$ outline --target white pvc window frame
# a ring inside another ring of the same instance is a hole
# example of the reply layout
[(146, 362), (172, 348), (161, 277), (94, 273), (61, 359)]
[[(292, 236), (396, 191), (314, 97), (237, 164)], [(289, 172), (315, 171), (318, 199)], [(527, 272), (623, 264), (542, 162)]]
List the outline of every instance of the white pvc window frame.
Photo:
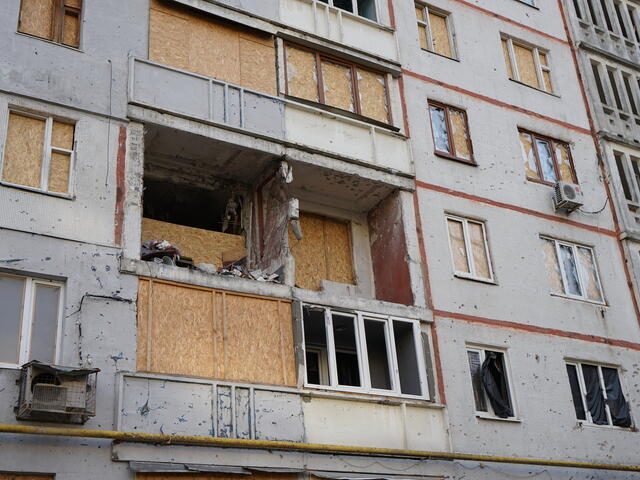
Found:
[(487, 409), (486, 411), (476, 410), (475, 401), (473, 394), (473, 380), (471, 377), (472, 398), (474, 401), (474, 408), (476, 416), (492, 418), (503, 420), (513, 419), (517, 419), (517, 408), (515, 398), (515, 393), (513, 387), (512, 376), (510, 368), (510, 363), (507, 354), (507, 350), (493, 347), (478, 345), (467, 344), (466, 348), (467, 356), (467, 365), (469, 365), (468, 352), (473, 352), (479, 354), (480, 363), (481, 367), (486, 358), (486, 352), (492, 352), (502, 354), (506, 382), (509, 395), (509, 399), (513, 415), (505, 419), (497, 416), (494, 411), (488, 396), (483, 386), (482, 391)]
[[(551, 237), (541, 236), (541, 240), (554, 242), (555, 250), (555, 260), (560, 271), (563, 288), (563, 292), (552, 291), (552, 294), (573, 299), (604, 305), (606, 304), (597, 262), (595, 252), (595, 250), (591, 247), (560, 240)], [(596, 278), (597, 285), (601, 300), (596, 300), (589, 298), (586, 294), (586, 286), (588, 283), (588, 273), (584, 271), (578, 256), (578, 249), (581, 248), (590, 251)], [(561, 254), (561, 246), (571, 248), (580, 289), (582, 294), (580, 295), (569, 293), (567, 274)]]
[(371, 19), (365, 16), (360, 14), (358, 8), (358, 0), (351, 0), (353, 9), (353, 12), (334, 5), (334, 0), (312, 0), (316, 3), (327, 5), (340, 11), (357, 16), (359, 18), (379, 24), (380, 22), (380, 8), (378, 4), (380, 0), (373, 0), (375, 15), (376, 19)]
[[(619, 177), (621, 184), (626, 184), (626, 185), (633, 199), (629, 199), (621, 192), (627, 204), (636, 209), (640, 207), (640, 177), (636, 175), (635, 170), (633, 167), (634, 163), (638, 165), (638, 171), (640, 171), (640, 156), (637, 157), (626, 152), (614, 149), (613, 152), (614, 160), (616, 164), (616, 169), (620, 166), (623, 168), (623, 172), (619, 172)], [(620, 158), (620, 165), (618, 163), (618, 158)], [(624, 175), (623, 179), (620, 173)]]
[[(304, 375), (304, 383), (305, 387), (343, 392), (349, 392), (427, 400), (430, 400), (419, 320), (354, 311), (348, 312), (319, 305), (303, 304), (303, 311), (307, 308), (324, 311), (324, 321), (326, 340), (326, 353), (328, 368), (328, 385), (310, 383), (308, 379), (306, 358), (307, 348), (303, 327), (303, 338), (302, 343), (305, 362)], [(338, 380), (336, 349), (334, 340), (333, 319), (333, 314), (353, 318), (360, 386), (339, 385)], [(400, 378), (394, 332), (394, 322), (411, 323), (415, 347), (418, 378), (421, 394), (417, 395), (406, 394), (401, 392)], [(371, 384), (365, 328), (364, 324), (365, 320), (381, 322), (384, 326), (390, 382), (391, 390), (373, 388)], [(308, 350), (315, 353), (320, 351), (319, 359), (323, 356), (320, 348), (312, 347)]]
[[(530, 87), (550, 94), (554, 94), (553, 84), (548, 85), (542, 72), (547, 72), (551, 78), (550, 55), (549, 51), (540, 48), (534, 45), (518, 40), (506, 35), (502, 35), (500, 39), (507, 42), (507, 49), (513, 77), (512, 80), (519, 82)], [(525, 83), (521, 79), (515, 54), (514, 45), (524, 48), (532, 52), (538, 83), (539, 87)], [(544, 54), (547, 60), (547, 65), (543, 65), (540, 59), (540, 54)]]
[[(455, 276), (490, 283), (495, 283), (494, 273), (489, 249), (485, 222), (454, 215), (447, 214), (445, 217), (445, 225), (447, 233), (452, 264)], [(469, 223), (472, 223), (481, 226), (482, 230), (485, 258), (486, 256), (490, 277), (485, 277), (479, 276), (476, 271), (475, 260), (473, 257), (473, 252), (469, 230)], [(461, 222), (463, 226), (463, 236), (465, 247), (465, 252), (469, 268), (469, 272), (455, 270), (455, 256), (454, 249), (448, 227), (448, 220), (456, 222)]]
[[(74, 198), (75, 173), (76, 127), (77, 123), (70, 121), (59, 119), (53, 116), (38, 114), (16, 108), (10, 107), (5, 115), (4, 136), (0, 158), (0, 184), (27, 190), (65, 198)], [(4, 159), (6, 148), (6, 143), (8, 139), (10, 116), (12, 114), (45, 121), (45, 127), (44, 142), (42, 148), (42, 160), (40, 176), (40, 187), (33, 187), (14, 183), (7, 181), (2, 178), (2, 173), (4, 169)], [(68, 183), (68, 189), (67, 193), (54, 192), (49, 190), (49, 177), (52, 153), (58, 153), (69, 155), (70, 161)], [(52, 146), (52, 133), (54, 121), (67, 124), (74, 125), (74, 136), (71, 150)]]
[[(458, 55), (455, 40), (455, 33), (450, 13), (423, 3), (415, 3), (415, 8), (421, 8), (423, 17), (422, 19), (417, 19), (418, 26), (425, 29), (428, 47), (427, 51), (447, 58), (458, 59)], [(445, 19), (446, 26), (449, 45), (451, 52), (451, 57), (439, 53), (435, 51), (433, 43), (433, 34), (429, 15), (430, 13)]]
[(18, 344), (18, 358), (16, 363), (0, 362), (0, 368), (10, 368), (15, 369), (28, 362), (31, 349), (31, 338), (35, 309), (36, 290), (38, 286), (54, 287), (59, 288), (58, 309), (56, 319), (57, 323), (56, 328), (56, 338), (54, 348), (54, 363), (60, 363), (61, 352), (62, 324), (62, 320), (65, 292), (64, 287), (64, 283), (55, 281), (4, 273), (0, 271), (0, 276), (18, 279), (24, 281), (24, 287), (21, 312), (20, 329)]

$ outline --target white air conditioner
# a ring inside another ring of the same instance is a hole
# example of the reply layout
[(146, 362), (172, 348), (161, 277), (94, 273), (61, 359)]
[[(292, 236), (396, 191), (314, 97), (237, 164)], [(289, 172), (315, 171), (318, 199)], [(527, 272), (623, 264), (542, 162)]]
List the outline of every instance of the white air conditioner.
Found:
[(555, 184), (553, 199), (554, 206), (556, 211), (562, 211), (569, 213), (584, 205), (583, 194), (580, 186), (569, 182), (560, 181)]

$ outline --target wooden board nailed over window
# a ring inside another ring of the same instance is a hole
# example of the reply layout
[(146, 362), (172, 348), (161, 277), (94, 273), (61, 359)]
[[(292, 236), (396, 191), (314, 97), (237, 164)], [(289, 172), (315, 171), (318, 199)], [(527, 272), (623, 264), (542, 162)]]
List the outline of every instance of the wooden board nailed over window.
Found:
[(21, 5), (18, 31), (24, 33), (42, 38), (73, 47), (79, 47), (80, 41), (80, 24), (82, 4), (82, 0), (21, 0)]
[(274, 298), (253, 296), (148, 279), (140, 279), (138, 296), (137, 367), (138, 371), (212, 378), (220, 380), (292, 386), (296, 384), (291, 308), (290, 302)]

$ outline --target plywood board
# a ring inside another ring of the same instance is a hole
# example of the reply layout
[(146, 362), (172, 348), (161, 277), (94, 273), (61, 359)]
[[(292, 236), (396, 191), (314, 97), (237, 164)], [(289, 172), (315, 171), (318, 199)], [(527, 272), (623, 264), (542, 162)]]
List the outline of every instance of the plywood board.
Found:
[(514, 78), (513, 71), (509, 54), (508, 45), (508, 41), (504, 39), (502, 39), (502, 47), (508, 74), (509, 78)]
[(569, 145), (560, 143), (555, 143), (555, 151), (558, 168), (560, 175), (560, 180), (568, 182), (573, 182), (575, 181), (571, 164), (570, 149)]
[(326, 249), (328, 274), (327, 279), (334, 282), (349, 284), (355, 284), (354, 278), (352, 254), (352, 244), (349, 225), (348, 223), (325, 218), (324, 221), (324, 238)]
[(527, 178), (539, 179), (539, 174), (537, 170), (537, 164), (535, 158), (535, 153), (533, 149), (533, 141), (531, 135), (525, 132), (520, 132), (519, 134), (524, 165), (525, 165), (525, 171)]
[(21, 6), (20, 19), (18, 31), (44, 38), (53, 39), (53, 18), (55, 6), (55, 0), (21, 0)]
[(449, 112), (452, 130), (452, 137), (456, 156), (463, 159), (470, 160), (471, 156), (470, 143), (467, 128), (467, 124), (465, 115), (463, 112), (450, 109)]
[(64, 153), (52, 152), (51, 156), (48, 183), (48, 190), (52, 192), (61, 193), (69, 193), (69, 182), (71, 159), (71, 155)]
[(431, 29), (433, 47), (433, 51), (437, 53), (448, 57), (452, 57), (451, 45), (450, 45), (447, 21), (446, 17), (429, 12), (429, 21)]
[(448, 230), (454, 264), (455, 271), (468, 273), (470, 272), (464, 238), (463, 225), (460, 221), (450, 219), (447, 220)]
[(4, 181), (20, 185), (39, 188), (41, 184), (41, 172), (43, 157), (45, 130), (46, 123), (44, 119), (38, 119), (10, 112), (7, 136), (4, 152), (2, 177)]
[(64, 15), (63, 26), (63, 34), (62, 43), (66, 45), (75, 47), (79, 47), (80, 35), (80, 19), (78, 14), (72, 13), (67, 13)]
[(537, 76), (535, 64), (533, 56), (533, 51), (520, 45), (514, 44), (514, 50), (520, 81), (534, 87), (538, 88), (540, 87)]
[(357, 69), (358, 83), (358, 90), (360, 99), (361, 111), (362, 115), (384, 122), (389, 122), (388, 114), (387, 95), (384, 75), (361, 69)]
[(55, 475), (38, 475), (32, 474), (24, 475), (10, 474), (6, 474), (0, 473), (0, 480), (53, 480)]
[(485, 238), (482, 225), (475, 223), (469, 222), (468, 227), (475, 270), (475, 275), (482, 278), (489, 278), (491, 277), (488, 258), (485, 246)]
[(288, 93), (289, 95), (317, 102), (319, 101), (318, 92), (316, 62), (315, 54), (311, 52), (289, 46), (287, 46), (286, 51), (287, 65), (286, 63)]
[(271, 44), (266, 45), (253, 39), (249, 39), (244, 36), (240, 36), (240, 83), (244, 86), (251, 89), (275, 95), (277, 93), (275, 81), (276, 75), (276, 69), (273, 40), (271, 40)]
[(235, 84), (241, 84), (239, 32), (228, 24), (193, 15), (187, 20), (191, 33), (190, 41), (186, 46), (189, 50), (190, 63), (187, 69), (200, 74)]
[(546, 239), (541, 239), (543, 244), (543, 251), (545, 264), (551, 288), (555, 292), (563, 293), (564, 291), (560, 269), (557, 259), (556, 250), (554, 241)]
[(351, 71), (349, 67), (325, 60), (321, 61), (322, 74), (325, 102), (328, 105), (348, 111), (355, 112)]
[(52, 127), (52, 131), (51, 146), (63, 149), (71, 150), (73, 149), (74, 131), (75, 127), (73, 124), (56, 121), (54, 121)]
[(64, 0), (64, 5), (70, 7), (74, 7), (80, 9), (82, 6), (82, 0)]
[(148, 328), (150, 312), (150, 295), (151, 281), (140, 278), (138, 287), (137, 310), (137, 371), (146, 371), (149, 369), (148, 362), (148, 351), (149, 333)]
[(189, 23), (185, 19), (151, 8), (150, 13), (149, 40), (149, 59), (156, 62), (182, 69), (189, 69), (190, 64), (189, 51), (190, 35)]
[(324, 225), (322, 217), (304, 213), (300, 213), (300, 225), (303, 236), (302, 240), (297, 240), (290, 230), (289, 235), (289, 246), (296, 263), (295, 274), (295, 282), (298, 287), (311, 290), (321, 290), (320, 280), (327, 279), (327, 262), (324, 243)]
[(193, 258), (195, 263), (207, 263), (212, 264), (219, 268), (223, 267), (223, 257), (229, 252), (233, 252), (235, 256), (245, 257), (239, 253), (245, 251), (245, 241), (243, 236), (223, 233), (164, 222), (143, 217), (142, 224), (142, 240), (166, 240), (180, 249), (182, 255)]

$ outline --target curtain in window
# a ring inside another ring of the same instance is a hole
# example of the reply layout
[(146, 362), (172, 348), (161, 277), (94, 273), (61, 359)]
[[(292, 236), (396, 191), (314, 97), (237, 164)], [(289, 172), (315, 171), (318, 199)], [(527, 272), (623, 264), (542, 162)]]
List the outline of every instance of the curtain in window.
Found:
[(588, 365), (582, 365), (583, 373), (587, 395), (586, 394), (587, 405), (591, 415), (593, 423), (600, 425), (608, 425), (608, 423), (605, 406), (605, 402), (598, 373), (598, 369), (596, 366)]
[(502, 356), (495, 352), (487, 351), (485, 360), (482, 366), (482, 379), (485, 390), (495, 414), (501, 418), (513, 417), (513, 411), (510, 402), (505, 371)]
[(612, 419), (613, 425), (624, 427), (630, 427), (631, 423), (630, 410), (622, 391), (617, 371), (611, 368), (602, 367), (602, 372), (607, 394), (607, 401)]

